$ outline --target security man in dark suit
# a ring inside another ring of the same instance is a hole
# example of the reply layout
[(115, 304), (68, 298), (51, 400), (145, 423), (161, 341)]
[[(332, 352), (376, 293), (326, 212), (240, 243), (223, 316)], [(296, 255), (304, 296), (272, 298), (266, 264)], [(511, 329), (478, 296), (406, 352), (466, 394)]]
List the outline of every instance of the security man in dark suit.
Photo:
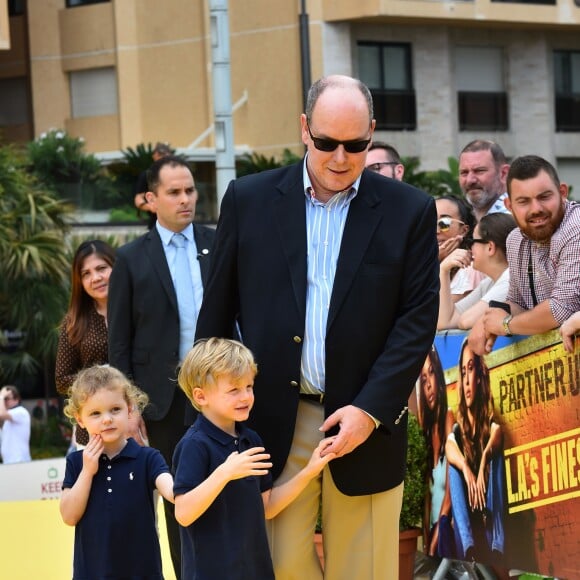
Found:
[[(214, 235), (214, 229), (193, 224), (198, 194), (190, 168), (183, 159), (173, 156), (165, 156), (154, 163), (148, 171), (149, 190), (146, 194), (147, 200), (157, 215), (157, 222), (151, 231), (119, 249), (110, 280), (108, 303), (109, 363), (123, 372), (149, 395), (150, 403), (144, 415), (150, 444), (161, 451), (170, 466), (174, 449), (185, 431), (185, 414), (189, 404), (177, 384), (176, 371), (185, 354), (193, 344), (197, 314), (201, 303)], [(171, 554), (177, 578), (181, 577), (180, 562), (181, 554), (178, 525), (174, 518), (172, 504), (164, 502)]]

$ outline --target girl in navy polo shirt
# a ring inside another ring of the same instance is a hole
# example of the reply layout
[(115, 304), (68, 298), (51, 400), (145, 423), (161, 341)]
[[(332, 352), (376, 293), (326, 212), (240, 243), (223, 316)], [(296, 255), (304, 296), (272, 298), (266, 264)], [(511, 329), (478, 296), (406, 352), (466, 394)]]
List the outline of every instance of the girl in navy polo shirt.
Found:
[(166, 463), (159, 451), (149, 447), (141, 447), (131, 438), (126, 437), (132, 412), (142, 411), (148, 401), (148, 396), (136, 387), (117, 369), (107, 366), (93, 366), (80, 372), (71, 387), (64, 411), (69, 418), (89, 431), (90, 440), (85, 449), (68, 455), (60, 505), (60, 510), (64, 523), (75, 527), (74, 564), (73, 580), (144, 578), (154, 580), (162, 580), (161, 554), (155, 523), (155, 505), (153, 495), (155, 488), (166, 500), (173, 501), (173, 480)]
[(273, 487), (270, 469), (272, 464), (259, 436), (245, 425), (254, 402), (253, 383), (257, 368), (250, 350), (240, 343), (229, 339), (211, 338), (197, 341), (184, 360), (178, 376), (179, 385), (200, 414), (176, 447), (173, 460), (176, 520), (181, 524), (182, 562), (182, 580), (275, 580), (266, 533), (265, 519), (273, 518), (297, 497), (335, 455), (330, 453), (322, 458), (321, 454), (335, 437), (323, 439), (313, 453), (307, 465), (294, 477), (280, 486)]

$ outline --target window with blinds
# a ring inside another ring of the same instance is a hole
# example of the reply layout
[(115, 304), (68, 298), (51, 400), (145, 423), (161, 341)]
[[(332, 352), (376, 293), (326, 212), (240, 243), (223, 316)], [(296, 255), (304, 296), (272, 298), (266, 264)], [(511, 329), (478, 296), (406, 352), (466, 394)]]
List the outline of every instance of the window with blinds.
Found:
[(102, 68), (70, 72), (71, 118), (77, 118), (118, 114), (118, 101), (116, 71), (114, 67)]
[(494, 131), (508, 131), (508, 99), (504, 84), (503, 57), (503, 50), (498, 47), (477, 47), (457, 46), (454, 51), (454, 62), (456, 85), (458, 99), (459, 131), (489, 130)]

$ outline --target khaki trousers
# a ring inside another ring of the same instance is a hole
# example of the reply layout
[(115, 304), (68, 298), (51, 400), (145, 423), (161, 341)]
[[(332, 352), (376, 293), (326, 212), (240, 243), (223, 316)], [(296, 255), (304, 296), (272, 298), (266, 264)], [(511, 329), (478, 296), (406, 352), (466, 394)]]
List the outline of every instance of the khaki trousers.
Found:
[[(319, 477), (311, 482), (298, 498), (276, 517), (268, 522), (268, 535), (277, 580), (398, 580), (398, 524), (402, 502), (403, 484), (382, 493), (351, 497), (343, 494), (335, 487), (328, 465)], [(313, 450), (324, 436), (318, 430), (324, 419), (324, 409), (315, 403), (300, 400), (295, 432), (289, 457), (283, 472), (274, 484), (278, 485), (288, 480), (307, 464)], [(325, 569), (323, 574), (314, 548), (313, 537), (321, 494), (322, 498), (322, 521), (325, 558)], [(377, 462), (386, 460), (377, 457)]]

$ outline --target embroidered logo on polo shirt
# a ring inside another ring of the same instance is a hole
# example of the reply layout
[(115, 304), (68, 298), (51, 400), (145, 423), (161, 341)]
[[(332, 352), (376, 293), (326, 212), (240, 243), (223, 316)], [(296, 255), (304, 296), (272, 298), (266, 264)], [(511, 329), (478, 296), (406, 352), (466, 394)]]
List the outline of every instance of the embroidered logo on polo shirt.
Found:
[(130, 472), (129, 475), (129, 479), (132, 481), (134, 478), (133, 472)]

